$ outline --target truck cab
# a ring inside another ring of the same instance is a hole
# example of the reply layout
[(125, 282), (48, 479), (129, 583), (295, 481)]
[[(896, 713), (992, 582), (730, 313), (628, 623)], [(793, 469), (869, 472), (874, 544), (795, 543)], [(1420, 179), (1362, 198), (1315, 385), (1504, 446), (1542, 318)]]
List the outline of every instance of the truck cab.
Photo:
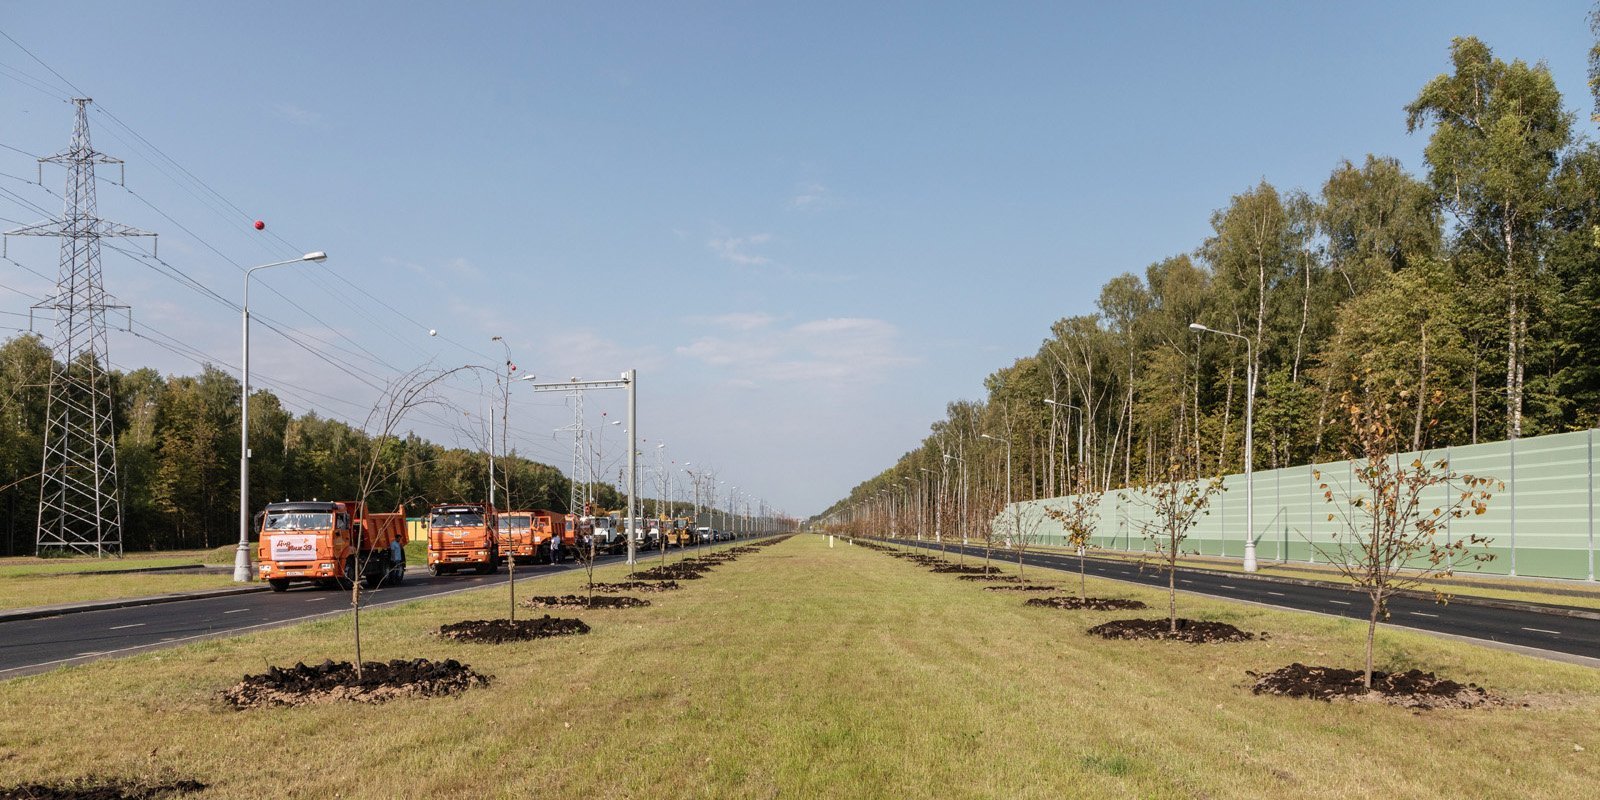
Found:
[(464, 568), (472, 568), (485, 575), (497, 572), (501, 560), (499, 515), (493, 507), (480, 504), (449, 504), (432, 506), (428, 520), (428, 564), (431, 575), (450, 574)]
[(376, 588), (385, 581), (395, 585), (403, 580), (405, 569), (404, 546), (408, 540), (403, 514), (369, 514), (362, 503), (355, 501), (305, 501), (268, 504), (258, 517), (258, 575), (275, 591), (285, 591), (292, 582), (308, 582), (345, 587), (360, 579), (367, 588)]

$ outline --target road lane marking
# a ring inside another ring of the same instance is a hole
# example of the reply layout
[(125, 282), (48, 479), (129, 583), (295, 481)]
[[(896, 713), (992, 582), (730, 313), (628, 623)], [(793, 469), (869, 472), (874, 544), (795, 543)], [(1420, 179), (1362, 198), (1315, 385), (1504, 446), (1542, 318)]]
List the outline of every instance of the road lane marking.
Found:
[(143, 626), (148, 623), (134, 623), (130, 624), (110, 627), (109, 630), (118, 630)]
[(231, 610), (223, 612), (225, 614), (239, 613), (252, 610), (248, 608), (242, 608), (240, 609)]
[(1433, 618), (1436, 618), (1440, 615), (1436, 614), (1417, 611), (1413, 611), (1408, 613), (1410, 613), (1414, 615)]
[(1179, 582), (1182, 583), (1188, 584), (1192, 584), (1193, 582), (1192, 580), (1184, 579), (1180, 579)]
[(306, 602), (318, 602), (327, 599), (326, 597), (318, 597), (314, 598), (310, 598), (304, 601)]
[(1558, 631), (1527, 627), (1522, 627), (1522, 630), (1549, 634), (1554, 635), (1560, 635), (1560, 631)]
[(1238, 588), (1235, 586), (1222, 584), (1219, 584), (1220, 589), (1221, 588), (1233, 590)]
[(1348, 601), (1334, 600), (1329, 600), (1330, 604), (1331, 603), (1342, 605), (1346, 605), (1347, 606), (1352, 604)]
[(1270, 595), (1281, 597), (1285, 596), (1284, 593), (1272, 591), (1265, 592)]

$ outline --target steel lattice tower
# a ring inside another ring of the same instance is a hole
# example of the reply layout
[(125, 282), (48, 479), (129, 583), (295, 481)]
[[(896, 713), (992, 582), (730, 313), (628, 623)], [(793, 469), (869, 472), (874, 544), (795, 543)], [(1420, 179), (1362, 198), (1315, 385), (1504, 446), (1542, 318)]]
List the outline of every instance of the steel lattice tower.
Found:
[(39, 160), (43, 163), (59, 164), (67, 168), (63, 217), (6, 232), (6, 236), (53, 236), (61, 239), (58, 281), (55, 294), (33, 308), (53, 312), (55, 325), (43, 450), (36, 546), (40, 552), (51, 547), (99, 556), (122, 553), (122, 519), (115, 444), (114, 403), (109, 373), (106, 312), (128, 307), (114, 304), (103, 286), (100, 258), (101, 238), (154, 235), (97, 218), (95, 164), (123, 164), (92, 149), (87, 116), (88, 98), (72, 100), (76, 106), (74, 135), (67, 150)]

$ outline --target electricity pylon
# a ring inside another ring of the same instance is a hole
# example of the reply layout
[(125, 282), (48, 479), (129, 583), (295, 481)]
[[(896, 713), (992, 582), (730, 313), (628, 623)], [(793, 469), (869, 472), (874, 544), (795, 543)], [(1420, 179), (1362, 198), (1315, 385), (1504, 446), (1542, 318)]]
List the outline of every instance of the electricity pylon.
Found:
[(106, 312), (129, 308), (115, 303), (104, 289), (100, 261), (101, 238), (155, 235), (97, 218), (95, 165), (124, 163), (92, 149), (87, 117), (88, 98), (76, 99), (75, 129), (69, 149), (39, 160), (41, 180), (43, 163), (59, 164), (67, 168), (63, 217), (6, 232), (6, 236), (53, 236), (61, 239), (58, 281), (55, 293), (32, 308), (53, 313), (55, 325), (44, 437), (36, 546), (40, 553), (51, 547), (99, 556), (122, 554), (122, 518), (117, 467), (114, 419), (115, 404), (110, 380), (106, 320)]

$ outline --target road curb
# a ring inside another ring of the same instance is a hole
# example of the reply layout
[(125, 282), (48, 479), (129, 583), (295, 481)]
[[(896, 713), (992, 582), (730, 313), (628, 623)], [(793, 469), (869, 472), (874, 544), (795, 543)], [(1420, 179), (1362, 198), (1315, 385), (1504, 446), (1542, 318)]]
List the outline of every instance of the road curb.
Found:
[[(1447, 604), (1455, 604), (1593, 620), (1600, 620), (1600, 611), (1580, 608), (1459, 595), (1451, 595)], [(1362, 594), (1358, 589), (1346, 584), (1322, 581), (1180, 566), (1179, 572), (1192, 572), (1233, 579), (1331, 589), (1345, 590), (1353, 594)], [(1406, 590), (1394, 594), (1414, 599), (1433, 600), (1436, 596), (1430, 592)], [(1089, 556), (1088, 561), (1121, 566), (1140, 566), (1135, 562)], [(892, 540), (902, 544), (922, 544), (904, 540)], [(1073, 554), (1065, 554), (1075, 559)]]
[[(11, 622), (89, 612), (246, 594), (269, 591), (270, 587), (259, 582), (247, 586), (121, 599), (25, 608), (0, 612), (0, 624)], [(763, 540), (767, 536), (760, 539), (734, 540), (738, 543)], [(694, 547), (713, 547), (717, 543), (706, 543)], [(153, 569), (178, 569), (172, 567)]]
[(49, 606), (42, 606), (0, 612), (0, 623), (52, 617), (72, 614), (211, 598), (269, 591), (270, 587), (263, 585), (253, 585), (195, 592), (181, 593)]

